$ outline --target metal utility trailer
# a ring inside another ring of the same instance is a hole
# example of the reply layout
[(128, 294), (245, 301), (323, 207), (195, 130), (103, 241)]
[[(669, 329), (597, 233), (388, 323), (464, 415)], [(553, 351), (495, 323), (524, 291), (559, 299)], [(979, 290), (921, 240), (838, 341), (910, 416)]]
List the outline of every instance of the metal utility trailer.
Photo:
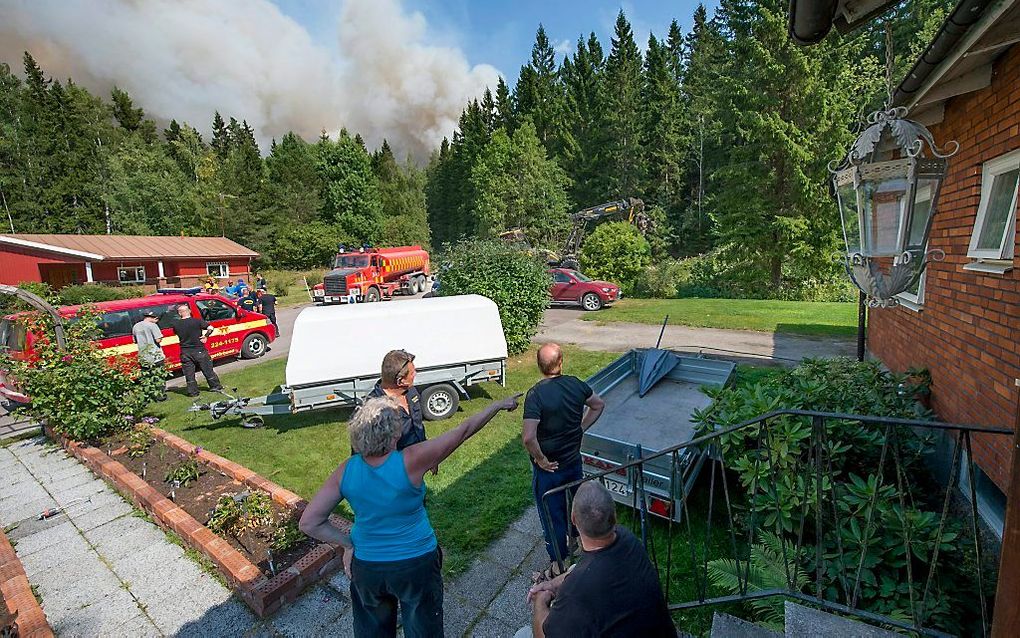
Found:
[[(598, 422), (584, 434), (581, 447), (583, 469), (586, 475), (612, 469), (635, 459), (648, 457), (662, 450), (690, 440), (694, 437), (693, 412), (710, 406), (711, 400), (701, 389), (705, 387), (721, 387), (729, 383), (736, 364), (704, 357), (683, 355), (667, 351), (671, 368), (641, 397), (639, 392), (642, 368), (647, 353), (663, 353), (655, 349), (633, 349), (588, 379), (588, 383), (606, 402), (605, 411)], [(643, 488), (639, 471), (635, 468), (606, 476), (604, 483), (619, 503), (634, 507), (637, 496), (643, 494), (647, 511), (661, 517), (680, 521), (681, 498), (691, 490), (705, 458), (703, 451), (692, 449), (680, 450), (675, 475), (671, 455), (652, 460), (643, 466)]]
[[(379, 382), (379, 375), (342, 379), (295, 387), (283, 386), (277, 391), (261, 397), (237, 398), (229, 396), (227, 400), (196, 406), (195, 410), (209, 410), (214, 419), (229, 415), (240, 416), (244, 427), (261, 427), (265, 416), (291, 414), (323, 408), (357, 406)], [(495, 382), (505, 386), (506, 367), (504, 358), (417, 370), (415, 385), (421, 396), (423, 415), (428, 420), (446, 419), (457, 410), (460, 398), (468, 398), (467, 388), (484, 382)]]

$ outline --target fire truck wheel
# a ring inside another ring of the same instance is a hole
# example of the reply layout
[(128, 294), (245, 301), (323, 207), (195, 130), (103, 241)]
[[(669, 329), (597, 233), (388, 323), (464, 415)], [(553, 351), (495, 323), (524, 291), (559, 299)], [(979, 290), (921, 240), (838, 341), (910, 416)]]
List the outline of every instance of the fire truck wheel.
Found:
[(375, 287), (372, 287), (368, 289), (366, 296), (366, 302), (377, 302), (380, 298), (380, 294), (379, 289)]
[(596, 311), (601, 309), (602, 305), (602, 300), (594, 293), (587, 293), (582, 297), (581, 302), (582, 307), (587, 311)]
[(421, 400), (423, 407), (423, 415), (426, 420), (440, 420), (448, 418), (457, 411), (459, 404), (459, 397), (455, 388), (447, 384), (438, 384), (429, 387), (421, 393)]
[(261, 357), (266, 353), (268, 344), (266, 337), (260, 334), (256, 333), (248, 336), (243, 342), (241, 350), (241, 358), (246, 359), (252, 359)]

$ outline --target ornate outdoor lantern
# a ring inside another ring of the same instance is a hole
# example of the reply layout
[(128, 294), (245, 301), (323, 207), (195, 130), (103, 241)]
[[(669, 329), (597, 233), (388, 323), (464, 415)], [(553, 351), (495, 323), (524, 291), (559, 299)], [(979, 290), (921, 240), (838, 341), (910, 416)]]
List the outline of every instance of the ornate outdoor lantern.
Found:
[(859, 136), (848, 154), (838, 166), (830, 166), (835, 194), (838, 202), (846, 246), (845, 266), (853, 282), (867, 297), (871, 307), (890, 307), (897, 304), (896, 294), (913, 289), (929, 260), (942, 260), (944, 252), (927, 250), (928, 238), (941, 184), (947, 170), (947, 159), (960, 148), (954, 140), (940, 150), (926, 126), (904, 118), (907, 111), (902, 106), (873, 113), (868, 119), (869, 126)]

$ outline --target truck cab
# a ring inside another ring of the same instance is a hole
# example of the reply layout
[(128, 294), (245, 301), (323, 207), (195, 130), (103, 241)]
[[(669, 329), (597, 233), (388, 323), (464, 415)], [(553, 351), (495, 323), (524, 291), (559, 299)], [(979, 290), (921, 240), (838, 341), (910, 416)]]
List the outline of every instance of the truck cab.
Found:
[(427, 289), (429, 272), (429, 254), (419, 246), (402, 247), (348, 251), (341, 250), (335, 257), (333, 268), (323, 277), (323, 283), (313, 286), (313, 299), (322, 304), (373, 302), (390, 298), (396, 294), (414, 295)]

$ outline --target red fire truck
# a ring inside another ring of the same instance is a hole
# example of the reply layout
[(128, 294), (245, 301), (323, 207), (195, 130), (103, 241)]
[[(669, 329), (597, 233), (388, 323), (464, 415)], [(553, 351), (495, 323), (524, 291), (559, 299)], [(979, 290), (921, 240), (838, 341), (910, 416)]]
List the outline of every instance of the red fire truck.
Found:
[(430, 269), (429, 254), (420, 245), (377, 249), (372, 248), (356, 251), (342, 251), (335, 256), (334, 269), (324, 275), (323, 283), (313, 287), (313, 295), (316, 301), (325, 304), (363, 302), (372, 302), (390, 298), (395, 294), (413, 295), (426, 290)]

